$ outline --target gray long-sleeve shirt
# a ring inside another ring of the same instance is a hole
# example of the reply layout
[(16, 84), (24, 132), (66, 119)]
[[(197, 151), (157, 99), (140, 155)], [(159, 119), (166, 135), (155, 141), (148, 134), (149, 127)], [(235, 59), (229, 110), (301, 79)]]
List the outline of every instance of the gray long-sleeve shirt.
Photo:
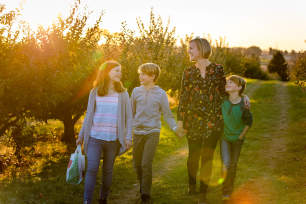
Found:
[(176, 123), (174, 119), (173, 115), (170, 109), (167, 95), (165, 91), (158, 86), (155, 86), (147, 90), (142, 86), (134, 88), (131, 98), (132, 111), (134, 120), (133, 121), (133, 128), (135, 134), (149, 134), (155, 132), (160, 132), (161, 124), (161, 113), (163, 113), (164, 120), (166, 121), (172, 130), (176, 127)]

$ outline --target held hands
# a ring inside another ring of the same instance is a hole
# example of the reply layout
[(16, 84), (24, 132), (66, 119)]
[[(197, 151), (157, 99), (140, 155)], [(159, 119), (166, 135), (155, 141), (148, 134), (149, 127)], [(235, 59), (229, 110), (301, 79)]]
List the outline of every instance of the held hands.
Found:
[(178, 121), (176, 130), (175, 131), (176, 135), (180, 138), (181, 138), (186, 135), (187, 131), (183, 128), (183, 124), (182, 121)]
[(129, 149), (132, 145), (132, 140), (127, 140), (125, 146), (126, 144), (126, 149)]
[(187, 132), (187, 130), (186, 130), (181, 127), (182, 128), (177, 128), (176, 133), (177, 136), (181, 138), (185, 136)]

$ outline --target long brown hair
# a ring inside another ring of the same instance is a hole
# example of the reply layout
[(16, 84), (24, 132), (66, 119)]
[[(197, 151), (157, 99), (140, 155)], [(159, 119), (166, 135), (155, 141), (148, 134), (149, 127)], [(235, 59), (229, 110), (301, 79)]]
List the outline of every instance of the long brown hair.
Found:
[[(107, 95), (110, 81), (109, 74), (110, 71), (114, 68), (120, 66), (121, 68), (121, 66), (118, 62), (114, 61), (107, 61), (100, 65), (100, 66), (98, 70), (97, 77), (93, 84), (93, 87), (98, 89), (98, 94), (99, 96), (103, 96)], [(114, 87), (115, 91), (119, 93), (124, 91), (126, 90), (123, 85), (121, 81), (119, 82), (114, 82)]]

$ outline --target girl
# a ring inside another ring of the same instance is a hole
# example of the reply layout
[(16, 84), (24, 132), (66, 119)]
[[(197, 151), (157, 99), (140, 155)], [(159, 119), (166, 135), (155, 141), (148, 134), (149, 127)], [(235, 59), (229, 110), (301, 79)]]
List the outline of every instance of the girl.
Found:
[(85, 179), (84, 203), (88, 204), (92, 203), (92, 198), (101, 156), (102, 153), (103, 167), (102, 186), (100, 192), (99, 204), (106, 204), (112, 181), (112, 175), (114, 162), (117, 155), (126, 151), (132, 145), (132, 136), (131, 132), (132, 128), (132, 115), (129, 96), (121, 82), (121, 65), (115, 61), (108, 61), (100, 66), (93, 88), (90, 93), (86, 114), (83, 125), (76, 143), (77, 145), (84, 143), (84, 151), (87, 156), (87, 169)]

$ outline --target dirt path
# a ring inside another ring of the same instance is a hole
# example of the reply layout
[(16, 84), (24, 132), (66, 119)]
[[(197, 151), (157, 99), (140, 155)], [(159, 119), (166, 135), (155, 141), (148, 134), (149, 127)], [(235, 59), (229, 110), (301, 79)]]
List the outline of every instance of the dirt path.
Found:
[[(187, 154), (187, 147), (185, 144), (184, 146), (175, 151), (174, 153), (163, 161), (161, 165), (157, 166), (156, 165), (154, 166), (153, 164), (153, 185), (162, 177), (172, 168), (176, 165), (177, 161), (186, 158)], [(133, 185), (133, 187), (123, 192), (120, 192), (120, 199), (114, 199), (110, 201), (110, 203), (115, 204), (134, 204), (140, 196), (138, 192), (139, 192), (139, 187), (138, 183)]]
[[(277, 97), (276, 101), (278, 102), (280, 106), (280, 110), (279, 121), (276, 127), (274, 128), (273, 137), (269, 146), (264, 152), (264, 155), (265, 159), (269, 161), (269, 168), (274, 169), (272, 168), (276, 168), (278, 163), (279, 163), (280, 154), (286, 152), (286, 146), (287, 142), (285, 137), (284, 137), (287, 133), (288, 128), (289, 116), (288, 112), (290, 103), (290, 96), (288, 95), (288, 91), (286, 85), (282, 83), (277, 86), (276, 93), (276, 97)], [(270, 137), (269, 133), (268, 135), (267, 133), (266, 137)]]
[(288, 133), (289, 114), (288, 113), (290, 106), (290, 98), (286, 84), (280, 82), (276, 86), (275, 100), (272, 102), (279, 107), (278, 117), (278, 121), (275, 125), (270, 128), (271, 131), (264, 133), (261, 140), (262, 147), (259, 151), (259, 155), (258, 160), (264, 161), (265, 166), (262, 170), (262, 176), (251, 181), (242, 186), (236, 197), (242, 197), (240, 193), (243, 192), (246, 198), (253, 203), (273, 204), (277, 204), (278, 193), (275, 187), (279, 179), (273, 172), (276, 169), (280, 167), (283, 157), (286, 152), (287, 142), (286, 138)]
[[(152, 179), (153, 185), (157, 182), (171, 170), (177, 166), (177, 161), (179, 160), (186, 159), (188, 152), (187, 144), (177, 150), (170, 156), (163, 161), (158, 167), (153, 165), (153, 181)], [(123, 192), (119, 192), (120, 196), (120, 200), (115, 198), (110, 201), (111, 204), (131, 204), (136, 202), (140, 195), (139, 194), (139, 187), (138, 183), (132, 187), (128, 189)], [(247, 95), (251, 98), (252, 95), (257, 88), (260, 87), (260, 82), (258, 82), (247, 89)]]

